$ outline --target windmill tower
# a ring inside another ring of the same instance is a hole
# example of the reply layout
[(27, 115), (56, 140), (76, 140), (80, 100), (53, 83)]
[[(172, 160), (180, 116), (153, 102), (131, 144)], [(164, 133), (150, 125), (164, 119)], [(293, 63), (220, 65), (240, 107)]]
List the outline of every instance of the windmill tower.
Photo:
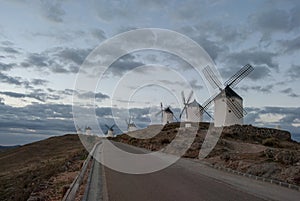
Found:
[(85, 134), (87, 135), (91, 135), (91, 131), (92, 129), (88, 126), (86, 126), (85, 129)]
[(109, 127), (106, 123), (105, 126), (107, 129), (107, 133), (106, 131), (107, 137), (114, 137), (113, 130), (114, 132), (113, 127), (116, 125), (114, 124), (111, 126)]
[(214, 111), (215, 127), (228, 126), (238, 124), (243, 125), (243, 118), (246, 114), (246, 112), (243, 108), (243, 99), (231, 88), (236, 86), (239, 82), (252, 72), (255, 69), (249, 64), (247, 64), (235, 74), (224, 83), (224, 89), (221, 83), (218, 79), (215, 73), (209, 66), (205, 67), (203, 71), (205, 76), (212, 86), (214, 88), (219, 88), (220, 93), (213, 97), (209, 99), (208, 105), (214, 100), (215, 106)]
[(210, 104), (211, 103), (211, 99), (208, 100), (204, 102), (203, 106), (201, 106), (194, 98), (194, 101), (193, 102), (189, 102), (192, 96), (193, 92), (191, 90), (191, 92), (186, 102), (185, 99), (184, 92), (182, 92), (182, 97), (184, 105), (184, 107), (182, 111), (181, 110), (180, 119), (185, 110), (186, 114), (186, 121), (191, 122), (202, 122), (203, 120), (204, 113), (206, 113), (212, 120), (213, 118), (206, 110)]
[(161, 115), (161, 120), (163, 125), (173, 122), (173, 118), (175, 118), (177, 120), (169, 106), (165, 108), (164, 109), (162, 102), (161, 104), (161, 109), (156, 115), (157, 117), (160, 113)]
[(185, 99), (185, 96), (183, 90), (181, 93), (182, 99), (184, 106), (184, 107), (181, 112), (179, 118), (181, 119), (182, 116), (185, 110), (185, 117), (187, 122), (201, 122), (203, 119), (203, 112), (199, 112), (202, 110), (202, 106), (194, 99), (193, 103), (192, 101), (191, 103), (190, 101), (193, 94), (193, 91), (191, 91), (187, 99)]
[(129, 117), (129, 120), (125, 120), (127, 125), (127, 128), (128, 132), (134, 131), (138, 129), (137, 128), (135, 124), (132, 119), (132, 117)]
[(76, 126), (77, 135), (78, 134), (82, 134), (82, 129), (80, 127)]

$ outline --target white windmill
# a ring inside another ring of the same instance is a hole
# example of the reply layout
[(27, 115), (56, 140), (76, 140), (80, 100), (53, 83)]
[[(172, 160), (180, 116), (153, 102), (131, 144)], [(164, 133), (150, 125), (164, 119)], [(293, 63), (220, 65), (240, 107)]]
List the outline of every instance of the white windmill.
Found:
[(78, 134), (82, 134), (82, 129), (78, 126), (76, 126), (77, 135)]
[(231, 88), (235, 86), (255, 69), (249, 64), (247, 64), (235, 74), (224, 83), (224, 89), (220, 81), (217, 77), (214, 71), (209, 66), (205, 67), (203, 71), (205, 76), (212, 86), (214, 88), (219, 88), (220, 91), (221, 92), (207, 100), (205, 108), (213, 101), (215, 105), (214, 110), (214, 123), (215, 127), (228, 126), (238, 124), (243, 125), (243, 118), (246, 114), (246, 112), (243, 108), (243, 99)]
[(92, 129), (88, 126), (86, 126), (85, 129), (85, 134), (87, 135), (91, 135), (91, 131)]
[(170, 106), (169, 106), (165, 108), (164, 108), (162, 103), (160, 104), (161, 108), (161, 109), (156, 115), (157, 117), (160, 113), (161, 115), (161, 120), (163, 125), (173, 122), (173, 118), (175, 118), (177, 121), (177, 119), (174, 115), (171, 109), (170, 110)]
[(210, 114), (206, 111), (206, 109), (197, 102), (195, 98), (193, 102), (190, 102), (192, 95), (193, 95), (193, 91), (191, 91), (188, 97), (188, 99), (185, 99), (184, 93), (182, 90), (182, 93), (181, 93), (184, 106), (184, 107), (179, 117), (181, 118), (185, 110), (186, 121), (189, 122), (202, 122), (203, 120), (204, 111), (211, 119), (213, 119)]
[(127, 128), (128, 132), (129, 132), (137, 130), (137, 127), (132, 119), (132, 117), (129, 117), (128, 121), (127, 119), (125, 120), (127, 125)]
[(107, 137), (114, 137), (113, 130), (114, 132), (113, 128), (115, 125), (114, 123), (112, 126), (108, 126), (106, 123), (105, 126), (107, 129), (106, 133)]

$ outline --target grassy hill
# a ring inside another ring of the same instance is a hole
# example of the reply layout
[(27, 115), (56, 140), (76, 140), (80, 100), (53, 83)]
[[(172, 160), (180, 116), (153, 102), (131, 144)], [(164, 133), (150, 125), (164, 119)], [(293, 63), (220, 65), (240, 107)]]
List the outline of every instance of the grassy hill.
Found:
[[(36, 190), (39, 186), (47, 181), (53, 176), (62, 172), (69, 171), (74, 163), (78, 161), (82, 161), (87, 157), (87, 152), (83, 146), (78, 136), (71, 134), (62, 136), (54, 137), (41, 141), (0, 152), (0, 200), (27, 200), (31, 193)], [(80, 169), (80, 165), (76, 168)]]

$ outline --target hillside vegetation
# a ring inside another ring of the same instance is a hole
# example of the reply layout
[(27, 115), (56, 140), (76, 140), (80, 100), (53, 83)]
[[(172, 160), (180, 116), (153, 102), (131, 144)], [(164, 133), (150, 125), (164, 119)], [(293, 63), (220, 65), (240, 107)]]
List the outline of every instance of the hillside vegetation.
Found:
[[(57, 186), (50, 186), (51, 182), (49, 183), (50, 178), (63, 172), (79, 171), (81, 164), (87, 156), (87, 152), (81, 143), (80, 138), (76, 135), (70, 134), (57, 137), (52, 137), (48, 139), (0, 152), (0, 196), (1, 200), (27, 200), (32, 193), (39, 191), (40, 188), (52, 188), (57, 191), (63, 191), (63, 186), (73, 181), (73, 178), (64, 180)], [(49, 200), (49, 195), (45, 195), (41, 200)], [(63, 192), (59, 192), (60, 196), (62, 197)]]
[[(299, 185), (300, 183), (300, 144), (292, 140), (290, 132), (267, 128), (260, 128), (249, 125), (234, 125), (236, 126), (224, 127), (215, 147), (204, 160), (216, 166), (220, 166), (233, 169), (242, 172), (254, 175), (278, 180)], [(188, 142), (189, 136), (193, 128), (179, 128), (181, 123), (173, 123), (165, 125), (158, 134), (147, 139), (139, 139), (147, 137), (142, 134), (148, 135), (153, 130), (152, 126), (143, 130), (118, 136), (113, 140), (155, 151), (162, 150), (171, 143), (176, 147), (173, 154), (176, 154), (176, 149), (182, 145), (172, 142), (177, 134), (180, 130), (180, 135), (186, 136), (186, 140), (179, 142), (183, 144)], [(203, 142), (207, 134), (210, 124), (206, 123), (200, 123), (195, 137), (192, 144), (182, 157), (197, 159)], [(212, 128), (212, 136), (217, 136), (217, 128)], [(198, 124), (193, 123), (195, 127)]]

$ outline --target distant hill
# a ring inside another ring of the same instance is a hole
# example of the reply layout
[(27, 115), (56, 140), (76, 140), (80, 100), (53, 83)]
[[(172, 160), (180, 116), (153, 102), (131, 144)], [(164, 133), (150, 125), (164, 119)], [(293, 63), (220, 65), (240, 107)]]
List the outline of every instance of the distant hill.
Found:
[(20, 145), (10, 146), (1, 146), (0, 144), (0, 152), (5, 150), (15, 148), (20, 147)]
[[(74, 163), (79, 160), (84, 160), (87, 155), (87, 152), (83, 146), (78, 136), (74, 134), (68, 134), (68, 135), (53, 137), (40, 141), (18, 147), (7, 149), (4, 151), (0, 152), (0, 200), (19, 200), (17, 201), (27, 200), (32, 192), (38, 190), (42, 184), (48, 181), (52, 176), (69, 170)], [(49, 198), (45, 198), (45, 200), (49, 200)], [(78, 168), (80, 168), (79, 164)]]

